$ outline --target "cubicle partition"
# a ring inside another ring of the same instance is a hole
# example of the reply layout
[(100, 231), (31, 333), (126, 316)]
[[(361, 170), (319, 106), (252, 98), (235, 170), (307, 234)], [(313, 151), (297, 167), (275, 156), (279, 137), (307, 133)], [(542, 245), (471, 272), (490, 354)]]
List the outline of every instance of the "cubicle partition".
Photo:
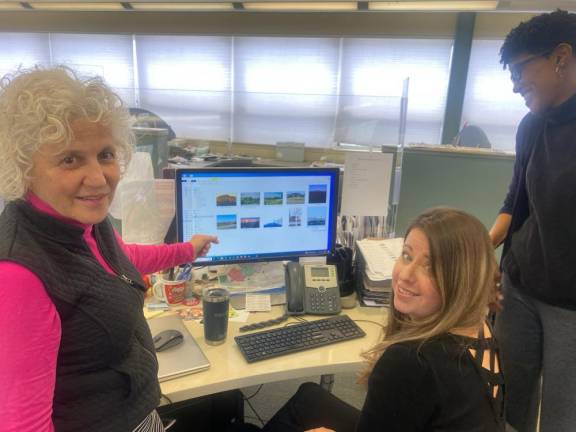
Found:
[(397, 235), (403, 235), (411, 220), (427, 208), (439, 206), (449, 206), (464, 210), (478, 217), (486, 227), (490, 228), (502, 204), (512, 177), (515, 155), (489, 151), (443, 147), (434, 148), (408, 147), (403, 152), (400, 193), (395, 231)]
[(164, 128), (140, 127), (133, 127), (132, 129), (136, 138), (136, 151), (150, 153), (154, 171), (154, 178), (162, 178), (162, 170), (167, 164), (169, 154), (168, 149), (168, 144), (169, 130)]

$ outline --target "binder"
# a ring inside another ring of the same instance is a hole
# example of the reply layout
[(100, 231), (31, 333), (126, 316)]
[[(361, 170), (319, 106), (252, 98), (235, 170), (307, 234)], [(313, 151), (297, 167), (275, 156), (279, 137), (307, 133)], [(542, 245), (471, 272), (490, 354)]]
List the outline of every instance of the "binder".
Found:
[(357, 275), (356, 279), (357, 283), (357, 291), (359, 299), (362, 305), (367, 306), (390, 306), (392, 287), (392, 272), (396, 261), (401, 254), (404, 238), (394, 238), (392, 239), (366, 239), (357, 241), (356, 265)]

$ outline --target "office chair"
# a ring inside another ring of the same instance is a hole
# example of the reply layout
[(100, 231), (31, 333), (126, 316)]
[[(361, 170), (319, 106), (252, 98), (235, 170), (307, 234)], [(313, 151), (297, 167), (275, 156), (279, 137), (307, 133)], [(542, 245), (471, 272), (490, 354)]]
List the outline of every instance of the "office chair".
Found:
[(453, 144), (456, 146), (465, 147), (480, 148), (491, 149), (492, 147), (490, 142), (486, 134), (480, 127), (473, 125), (465, 125), (460, 132), (455, 138)]
[(140, 108), (129, 108), (129, 111), (132, 116), (136, 117), (136, 121), (134, 126), (139, 127), (145, 127), (160, 128), (168, 130), (168, 141), (176, 138), (176, 134), (169, 124), (168, 124), (160, 117), (154, 113), (148, 110)]

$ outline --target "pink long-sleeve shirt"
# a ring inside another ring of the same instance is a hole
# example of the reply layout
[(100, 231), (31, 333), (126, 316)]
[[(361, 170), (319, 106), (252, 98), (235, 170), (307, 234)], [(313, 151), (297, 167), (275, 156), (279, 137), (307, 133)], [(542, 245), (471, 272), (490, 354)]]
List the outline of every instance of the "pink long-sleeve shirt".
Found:
[[(12, 262), (0, 261), (0, 432), (53, 432), (52, 407), (56, 375), (57, 358), (61, 335), (61, 323), (58, 313), (41, 280), (32, 272), (25, 267)], [(170, 267), (192, 261), (194, 257), (194, 249), (191, 243), (181, 243), (170, 245), (146, 246), (125, 244), (117, 234), (118, 242), (134, 266), (143, 274), (151, 273)], [(112, 269), (108, 266), (98, 249), (91, 225), (80, 224), (84, 229), (84, 239), (97, 260), (107, 272), (113, 273)], [(65, 218), (36, 196), (31, 195), (27, 198), (37, 210), (73, 224), (80, 223)]]

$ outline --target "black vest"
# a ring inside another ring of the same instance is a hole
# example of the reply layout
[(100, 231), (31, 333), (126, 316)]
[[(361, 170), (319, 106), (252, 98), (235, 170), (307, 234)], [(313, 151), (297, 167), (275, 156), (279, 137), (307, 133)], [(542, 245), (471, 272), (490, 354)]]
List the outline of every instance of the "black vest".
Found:
[(79, 431), (84, 432), (130, 432), (158, 405), (160, 393), (157, 378), (157, 362), (149, 329), (143, 314), (144, 285), (140, 275), (117, 244), (113, 230), (108, 220), (94, 226), (94, 233), (100, 252), (117, 275), (109, 274), (98, 262), (83, 239), (83, 228), (66, 223), (36, 210), (28, 202), (16, 201), (7, 205), (0, 217), (0, 260), (9, 260), (25, 266), (41, 279), (60, 316), (62, 332), (57, 362), (56, 383), (53, 404), (53, 421), (57, 432)]

